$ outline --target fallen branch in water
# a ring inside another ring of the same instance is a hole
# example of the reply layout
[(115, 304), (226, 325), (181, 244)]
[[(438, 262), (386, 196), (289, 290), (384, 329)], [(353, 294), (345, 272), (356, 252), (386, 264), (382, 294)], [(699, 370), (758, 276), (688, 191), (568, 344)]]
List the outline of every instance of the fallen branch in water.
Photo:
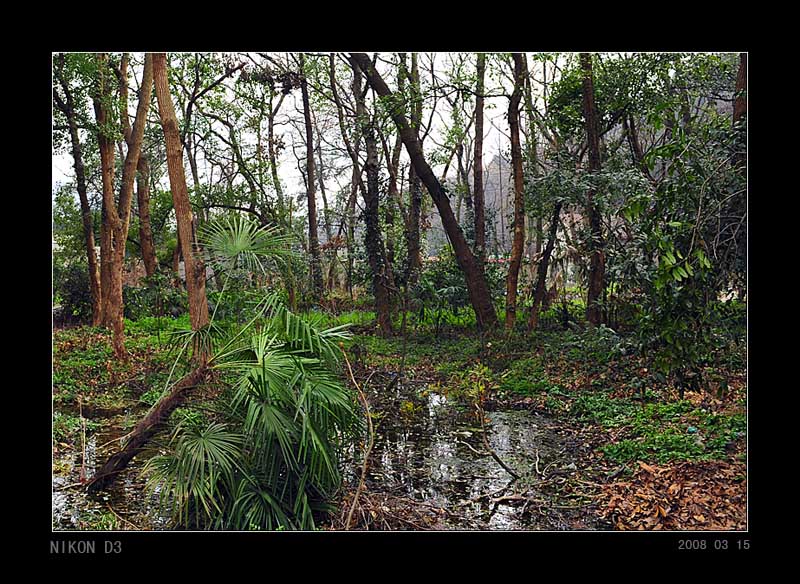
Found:
[(502, 460), (490, 446), (487, 437), (484, 417), (486, 416), (482, 406), (478, 400), (476, 406), (481, 423), (483, 443), (486, 449), (495, 461), (508, 473), (516, 479), (521, 478), (515, 471), (505, 464)]
[(107, 502), (107, 506), (112, 513), (120, 520), (130, 525), (131, 526), (135, 529), (141, 531), (141, 528), (135, 524), (126, 519), (120, 515), (112, 508), (111, 504)]
[(147, 442), (152, 438), (175, 409), (183, 403), (188, 391), (203, 384), (208, 373), (208, 364), (204, 364), (192, 371), (175, 384), (170, 392), (156, 403), (147, 415), (139, 423), (130, 434), (130, 438), (122, 449), (110, 457), (87, 484), (88, 492), (96, 492), (115, 480), (117, 476), (142, 449)]

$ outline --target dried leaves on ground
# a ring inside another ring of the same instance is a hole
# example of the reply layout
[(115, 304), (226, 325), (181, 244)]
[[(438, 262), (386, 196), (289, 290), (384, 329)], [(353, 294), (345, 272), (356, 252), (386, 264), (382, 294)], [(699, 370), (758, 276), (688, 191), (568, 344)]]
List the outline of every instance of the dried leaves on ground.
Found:
[(638, 462), (639, 467), (629, 480), (615, 482), (603, 487), (603, 493), (608, 498), (604, 515), (620, 530), (746, 530), (746, 468), (743, 462), (704, 461), (700, 462), (688, 462), (659, 466)]

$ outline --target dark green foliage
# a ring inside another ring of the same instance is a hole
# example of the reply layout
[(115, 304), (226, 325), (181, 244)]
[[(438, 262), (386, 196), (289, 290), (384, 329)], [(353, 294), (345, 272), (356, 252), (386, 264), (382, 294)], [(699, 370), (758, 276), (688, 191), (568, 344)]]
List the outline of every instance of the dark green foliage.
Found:
[(205, 528), (246, 530), (251, 529), (313, 529), (329, 499), (340, 484), (338, 457), (344, 445), (359, 428), (354, 397), (331, 372), (330, 364), (337, 351), (335, 340), (341, 336), (336, 330), (319, 331), (274, 305), (267, 327), (229, 346), (217, 367), (232, 374), (236, 382), (217, 404), (219, 422), (183, 423), (177, 427), (166, 453), (148, 462), (151, 487), (161, 486), (164, 504), (170, 501), (175, 517), (182, 524)]
[(64, 317), (77, 322), (86, 322), (91, 319), (92, 311), (92, 303), (88, 270), (84, 264), (78, 263), (69, 263), (65, 265), (55, 264), (53, 271), (54, 291), (57, 295), (62, 307)]
[(188, 296), (185, 290), (173, 285), (170, 277), (160, 273), (156, 273), (151, 276), (142, 280), (142, 286), (133, 287), (129, 286), (123, 286), (124, 317), (133, 320), (138, 320), (148, 317), (162, 317), (166, 316), (175, 318), (188, 311)]

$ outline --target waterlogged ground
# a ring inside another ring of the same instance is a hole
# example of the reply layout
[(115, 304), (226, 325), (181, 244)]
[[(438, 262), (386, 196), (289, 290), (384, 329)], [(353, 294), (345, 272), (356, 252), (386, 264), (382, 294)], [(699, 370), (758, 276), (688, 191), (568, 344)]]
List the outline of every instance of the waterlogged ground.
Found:
[(87, 478), (92, 477), (97, 467), (119, 448), (119, 439), (127, 433), (127, 428), (145, 413), (146, 408), (138, 407), (120, 410), (88, 409), (82, 412), (88, 424), (94, 423), (99, 424), (99, 431), (86, 435), (84, 456), (81, 438), (75, 448), (65, 443), (55, 445), (53, 460), (52, 524), (54, 530), (145, 530), (169, 528), (167, 518), (161, 515), (156, 494), (150, 497), (145, 493), (144, 482), (140, 475), (142, 463), (137, 458), (105, 492), (89, 495), (81, 485), (81, 475)]
[[(571, 455), (578, 445), (552, 418), (526, 410), (487, 411), (484, 420), (489, 448), (520, 478), (515, 478), (496, 461), (484, 444), (480, 419), (476, 410), (417, 384), (396, 384), (388, 393), (385, 387), (367, 388), (376, 430), (376, 434), (365, 485), (366, 499), (387, 497), (379, 508), (400, 520), (399, 528), (506, 530), (533, 530), (600, 529), (605, 528), (588, 509), (590, 504), (576, 503), (575, 499), (561, 496), (555, 487), (578, 469)], [(428, 511), (414, 519), (409, 507)], [(393, 508), (391, 502), (406, 501), (406, 509)], [(375, 517), (372, 528), (382, 527)]]
[[(614, 529), (735, 530), (746, 529), (746, 361), (739, 351), (730, 351), (730, 365), (710, 373), (728, 382), (725, 394), (690, 393), (684, 401), (652, 378), (639, 360), (615, 351), (625, 340), (590, 332), (553, 334), (536, 341), (486, 343), (469, 334), (409, 341), (360, 335), (349, 345), (356, 377), (367, 393), (376, 434), (363, 487), (356, 495), (362, 468), (364, 443), (354, 447), (343, 462), (344, 487), (335, 500), (339, 513), (319, 524), (320, 529), (405, 530), (602, 530)], [(163, 350), (160, 337), (142, 325), (130, 326), (128, 342), (131, 359), (123, 364), (112, 359), (107, 332), (86, 328), (57, 331), (54, 337), (53, 529), (58, 530), (148, 530), (173, 528), (158, 506), (157, 494), (147, 495), (140, 471), (147, 456), (137, 457), (114, 484), (98, 495), (87, 495), (81, 483), (119, 447), (119, 440), (138, 422), (166, 384), (172, 360)], [(483, 425), (476, 404), (476, 386), (483, 386)], [(394, 378), (403, 363), (406, 371), (401, 383)]]

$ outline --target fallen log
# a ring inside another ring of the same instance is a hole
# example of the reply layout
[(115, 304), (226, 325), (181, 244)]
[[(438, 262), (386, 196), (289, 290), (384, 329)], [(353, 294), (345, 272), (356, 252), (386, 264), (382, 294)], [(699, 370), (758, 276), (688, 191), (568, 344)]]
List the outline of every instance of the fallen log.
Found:
[(87, 490), (91, 492), (96, 492), (102, 489), (115, 480), (118, 475), (143, 448), (146, 443), (156, 434), (172, 412), (184, 402), (188, 390), (195, 388), (204, 382), (208, 373), (208, 364), (204, 364), (189, 373), (176, 383), (168, 394), (158, 401), (146, 416), (137, 425), (129, 435), (130, 437), (121, 450), (111, 456), (86, 484)]

